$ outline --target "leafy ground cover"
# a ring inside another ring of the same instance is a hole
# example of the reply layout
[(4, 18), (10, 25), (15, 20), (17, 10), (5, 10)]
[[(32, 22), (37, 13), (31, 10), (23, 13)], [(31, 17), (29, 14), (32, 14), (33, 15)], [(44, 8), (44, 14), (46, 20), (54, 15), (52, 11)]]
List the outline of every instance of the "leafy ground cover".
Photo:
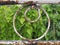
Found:
[[(35, 23), (27, 23), (29, 22), (25, 21), (24, 16), (24, 14), (23, 14), (25, 10), (25, 9), (28, 7), (24, 8), (18, 13), (20, 14), (17, 14), (16, 25), (16, 27), (19, 33), (25, 37), (32, 39), (32, 38), (36, 38), (40, 36), (45, 32), (47, 25), (47, 19), (45, 15), (42, 10), (41, 10), (40, 14), (41, 12), (41, 16), (40, 20)], [(22, 7), (19, 5), (7, 5), (3, 6), (0, 6), (0, 40), (20, 40), (21, 39), (14, 31), (12, 23), (13, 24), (12, 22), (13, 16), (19, 7)], [(41, 6), (44, 8), (46, 8), (44, 9), (48, 12), (51, 22), (51, 23), (50, 26), (51, 24), (49, 31), (47, 35), (42, 39), (40, 40), (60, 40), (60, 5), (58, 4), (50, 4), (48, 5), (46, 4)], [(34, 9), (30, 9), (32, 10), (28, 11), (27, 16), (28, 17), (32, 20), (33, 20), (38, 17), (38, 12)]]

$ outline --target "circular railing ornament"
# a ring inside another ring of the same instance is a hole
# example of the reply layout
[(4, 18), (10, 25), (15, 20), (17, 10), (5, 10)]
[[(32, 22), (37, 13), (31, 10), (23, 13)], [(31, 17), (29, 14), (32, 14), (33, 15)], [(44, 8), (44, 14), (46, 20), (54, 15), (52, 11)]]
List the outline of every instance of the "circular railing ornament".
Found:
[(39, 7), (34, 7), (38, 12), (38, 17), (34, 20), (30, 20), (26, 15), (26, 13), (33, 7), (28, 7), (25, 12), (24, 15), (24, 16), (26, 20), (27, 21), (31, 23), (37, 22), (40, 18), (41, 16)]
[[(46, 31), (43, 33), (44, 34), (39, 37), (35, 39), (28, 39), (31, 40), (39, 40), (43, 38), (47, 33), (49, 31), (50, 23), (50, 19), (47, 12), (46, 12), (44, 8), (41, 8), (46, 15), (48, 20), (48, 25)], [(17, 15), (20, 10), (20, 7), (13, 17), (13, 26), (14, 30), (19, 37), (25, 40), (27, 40), (27, 38), (23, 37), (20, 33), (19, 34), (15, 26), (16, 15)], [(30, 10), (30, 7), (29, 7), (24, 14), (26, 15), (24, 16), (26, 16), (27, 11)], [(39, 16), (36, 20), (36, 21), (40, 18)], [(34, 21), (30, 21), (29, 19), (29, 22), (36, 22)], [(40, 13), (40, 9), (38, 8), (39, 13)], [(38, 15), (40, 16), (40, 14)], [(21, 7), (21, 9), (22, 9), (22, 8)], [(26, 18), (26, 17), (25, 17), (25, 18)]]

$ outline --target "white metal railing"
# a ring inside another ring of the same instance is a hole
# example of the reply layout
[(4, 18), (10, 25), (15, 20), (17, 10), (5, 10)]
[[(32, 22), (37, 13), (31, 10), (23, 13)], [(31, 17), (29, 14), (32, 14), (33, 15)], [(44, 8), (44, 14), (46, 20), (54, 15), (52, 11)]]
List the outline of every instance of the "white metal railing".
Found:
[[(34, 41), (36, 42), (35, 45), (37, 42), (37, 45), (60, 45), (60, 41)], [(23, 45), (25, 44), (23, 43), (27, 41), (22, 42), (24, 41), (19, 41), (15, 40), (17, 41), (0, 41), (0, 44), (14, 44), (12, 45), (16, 44)]]
[(0, 0), (0, 5), (3, 4), (3, 5), (8, 4), (20, 4), (25, 3), (31, 1), (36, 2), (34, 3), (45, 4), (51, 4), (49, 3), (54, 4), (56, 4), (54, 3), (59, 4), (60, 2), (60, 0)]
[[(9, 2), (8, 0), (0, 0), (0, 5), (5, 5), (5, 4), (8, 4), (9, 5), (9, 4), (23, 4), (23, 3), (29, 3), (30, 2), (30, 3), (36, 3), (36, 4), (60, 4), (60, 0), (10, 0)], [(32, 41), (32, 43), (27, 41), (0, 41), (0, 44), (14, 44), (14, 45), (24, 45), (27, 44), (28, 45), (28, 44), (31, 44), (32, 45), (32, 44), (35, 44), (35, 45), (60, 45), (60, 41)], [(50, 21), (48, 20), (49, 23), (49, 26), (48, 29), (49, 29), (50, 26)], [(43, 37), (44, 37), (44, 34)], [(13, 22), (15, 22), (13, 21)], [(22, 37), (20, 36), (20, 37)], [(15, 17), (15, 16), (14, 16)], [(49, 19), (49, 18), (48, 18)], [(40, 39), (40, 38), (39, 38)], [(25, 43), (24, 43), (25, 42)]]

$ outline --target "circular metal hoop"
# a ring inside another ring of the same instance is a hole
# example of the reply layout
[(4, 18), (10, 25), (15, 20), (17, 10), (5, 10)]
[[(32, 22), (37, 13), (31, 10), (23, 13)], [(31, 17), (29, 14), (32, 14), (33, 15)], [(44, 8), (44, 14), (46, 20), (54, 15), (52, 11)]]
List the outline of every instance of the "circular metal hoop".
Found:
[(39, 7), (34, 7), (38, 12), (38, 17), (34, 20), (30, 20), (26, 15), (26, 14), (30, 9), (31, 8), (33, 7), (28, 7), (25, 12), (24, 15), (24, 16), (26, 20), (27, 21), (31, 23), (37, 22), (40, 18), (41, 16)]
[[(47, 17), (48, 21), (48, 26), (46, 30), (43, 34), (43, 36), (42, 34), (39, 38), (33, 39), (28, 39), (31, 40), (38, 40), (43, 38), (47, 33), (49, 29), (50, 25), (50, 19), (47, 12), (42, 8), (41, 9), (43, 10)], [(26, 38), (22, 36), (20, 35), (22, 34), (19, 34), (15, 26), (15, 22), (16, 16), (18, 12), (19, 11), (21, 10), (19, 8), (18, 10), (13, 17), (13, 26), (14, 30), (18, 36), (21, 36), (19, 37), (26, 40), (28, 38)]]

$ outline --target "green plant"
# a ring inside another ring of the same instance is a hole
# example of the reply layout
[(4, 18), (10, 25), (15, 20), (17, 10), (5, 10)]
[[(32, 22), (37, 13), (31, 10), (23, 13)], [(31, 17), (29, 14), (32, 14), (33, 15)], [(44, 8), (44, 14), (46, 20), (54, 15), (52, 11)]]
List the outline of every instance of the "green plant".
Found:
[[(17, 16), (16, 22), (16, 26), (18, 30), (21, 34), (22, 35), (25, 37), (30, 38), (36, 38), (42, 35), (42, 34), (46, 29), (47, 24), (47, 20), (46, 16), (43, 15), (45, 15), (42, 11), (41, 9), (41, 13), (42, 15), (39, 21), (35, 23), (27, 23), (29, 22), (25, 21), (24, 16), (24, 14), (23, 14), (26, 8), (23, 8), (19, 13)], [(14, 31), (12, 23), (13, 16), (17, 10), (20, 6), (18, 5), (6, 5), (4, 6), (0, 6), (0, 40), (17, 40), (22, 39), (18, 36), (17, 35)], [(52, 4), (48, 5), (46, 4), (41, 6), (45, 8), (45, 9), (48, 13), (51, 20), (51, 25), (49, 30), (50, 30), (48, 33), (42, 40), (60, 40), (60, 5), (58, 4), (59, 5), (54, 4), (50, 5)], [(28, 17), (33, 20), (35, 18), (37, 18), (37, 12), (34, 8), (33, 10), (28, 11), (27, 16)]]

